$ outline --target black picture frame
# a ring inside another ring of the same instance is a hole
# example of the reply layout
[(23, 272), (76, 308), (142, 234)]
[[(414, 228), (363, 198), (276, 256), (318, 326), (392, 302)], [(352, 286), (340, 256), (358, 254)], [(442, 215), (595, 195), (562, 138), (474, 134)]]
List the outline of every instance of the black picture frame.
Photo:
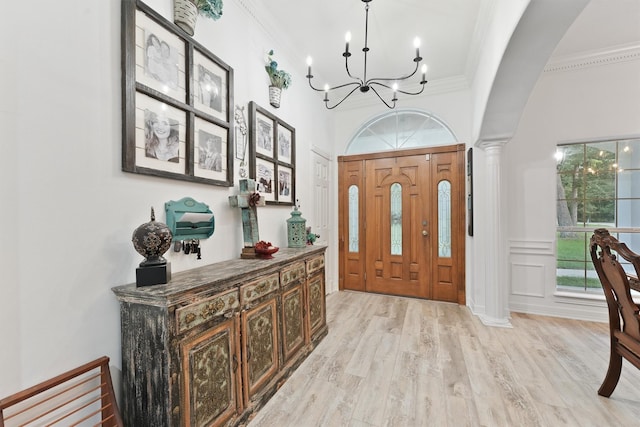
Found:
[(249, 146), (250, 178), (255, 179), (258, 185), (259, 191), (263, 194), (268, 205), (282, 205), (293, 206), (295, 202), (295, 175), (296, 171), (295, 160), (295, 128), (252, 101), (249, 104), (249, 121), (250, 137)]
[[(227, 187), (233, 186), (234, 149), (233, 102), (234, 70), (173, 23), (168, 21), (140, 0), (122, 0), (122, 96), (123, 100), (122, 171)], [(202, 93), (205, 87), (212, 90), (209, 94)]]

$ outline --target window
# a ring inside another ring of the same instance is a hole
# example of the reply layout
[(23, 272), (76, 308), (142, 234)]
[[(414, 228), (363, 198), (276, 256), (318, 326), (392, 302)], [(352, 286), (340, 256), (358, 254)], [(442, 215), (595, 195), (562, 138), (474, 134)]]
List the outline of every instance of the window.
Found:
[(396, 182), (391, 185), (390, 190), (390, 214), (391, 220), (390, 229), (391, 255), (402, 255), (402, 185)]
[(446, 124), (434, 116), (427, 113), (416, 111), (394, 111), (375, 118), (367, 123), (358, 131), (349, 144), (346, 150), (346, 154), (355, 154), (417, 148), (431, 146), (455, 144), (458, 140)]
[(355, 185), (351, 185), (349, 188), (349, 246), (349, 252), (355, 253), (359, 252), (359, 205), (358, 201), (359, 199), (359, 188)]
[[(602, 289), (592, 264), (589, 252), (589, 240), (595, 228), (606, 228), (617, 238), (636, 252), (640, 252), (640, 139), (626, 139), (558, 145), (556, 154), (557, 166), (557, 290), (590, 293), (601, 293)], [(624, 264), (625, 271), (633, 272), (633, 267)]]
[(438, 256), (449, 258), (451, 257), (451, 182), (444, 180), (438, 184)]

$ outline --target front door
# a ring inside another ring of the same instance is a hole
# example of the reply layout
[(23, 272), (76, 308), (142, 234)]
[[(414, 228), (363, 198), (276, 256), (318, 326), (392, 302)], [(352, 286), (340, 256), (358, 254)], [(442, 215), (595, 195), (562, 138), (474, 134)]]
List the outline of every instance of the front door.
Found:
[(464, 167), (464, 146), (455, 146), (370, 155), (340, 157), (340, 288), (464, 303)]

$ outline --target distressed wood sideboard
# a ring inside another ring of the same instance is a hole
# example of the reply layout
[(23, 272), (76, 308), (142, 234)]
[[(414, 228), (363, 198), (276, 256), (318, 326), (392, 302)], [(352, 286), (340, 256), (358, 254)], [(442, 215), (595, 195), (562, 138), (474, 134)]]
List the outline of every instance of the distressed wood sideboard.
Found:
[(133, 284), (113, 288), (121, 307), (123, 398), (121, 410), (126, 426), (177, 426), (242, 425), (268, 400), (327, 333), (324, 260), (325, 246), (309, 246), (305, 248), (283, 248), (270, 260), (231, 260), (173, 274), (172, 280), (167, 284), (138, 288)]

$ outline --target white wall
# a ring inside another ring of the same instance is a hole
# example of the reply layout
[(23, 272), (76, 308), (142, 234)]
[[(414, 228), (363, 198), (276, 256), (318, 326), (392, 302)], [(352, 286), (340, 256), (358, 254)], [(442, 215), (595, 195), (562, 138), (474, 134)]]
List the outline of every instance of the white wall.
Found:
[[(104, 354), (111, 358), (116, 382), (121, 364), (119, 305), (110, 288), (135, 281), (135, 269), (142, 259), (131, 244), (132, 230), (149, 219), (150, 206), (155, 207), (157, 219), (164, 221), (164, 202), (190, 196), (209, 205), (216, 216), (216, 233), (202, 244), (202, 260), (170, 251), (166, 254), (175, 272), (240, 256), (242, 236), (239, 211), (228, 206), (227, 197), (237, 191), (237, 162), (235, 188), (216, 187), (121, 172), (121, 135), (120, 0), (59, 1), (38, 3), (37, 13), (29, 3), (15, 2), (5, 5), (4, 16), (27, 17), (28, 25), (21, 19), (8, 19), (2, 30), (0, 121), (3, 131), (3, 161), (1, 173), (2, 222), (6, 228), (1, 251), (3, 283), (0, 287), (0, 337), (0, 396), (14, 392)], [(235, 104), (247, 105), (252, 99), (297, 129), (297, 197), (309, 213), (313, 212), (309, 148), (314, 144), (332, 151), (329, 117), (304, 84), (305, 65), (297, 66), (298, 58), (288, 59), (287, 52), (248, 12), (241, 1), (225, 1), (223, 18), (216, 22), (199, 17), (195, 38), (235, 69)], [(294, 85), (283, 93), (281, 109), (273, 109), (268, 102), (268, 77), (263, 68), (264, 52), (273, 48), (283, 68), (293, 73)], [(291, 207), (264, 207), (258, 213), (262, 238), (286, 247), (286, 223)], [(170, 20), (172, 15), (172, 0), (150, 0), (146, 3)]]
[(604, 301), (571, 298), (555, 295), (556, 211), (556, 162), (554, 158), (556, 143), (586, 141), (594, 139), (640, 135), (640, 51), (639, 45), (635, 55), (603, 61), (587, 57), (583, 63), (577, 60), (565, 67), (548, 67), (549, 71), (542, 74), (530, 98), (514, 137), (506, 146), (505, 154), (507, 197), (509, 201), (508, 218), (510, 307), (514, 311), (607, 321)]

